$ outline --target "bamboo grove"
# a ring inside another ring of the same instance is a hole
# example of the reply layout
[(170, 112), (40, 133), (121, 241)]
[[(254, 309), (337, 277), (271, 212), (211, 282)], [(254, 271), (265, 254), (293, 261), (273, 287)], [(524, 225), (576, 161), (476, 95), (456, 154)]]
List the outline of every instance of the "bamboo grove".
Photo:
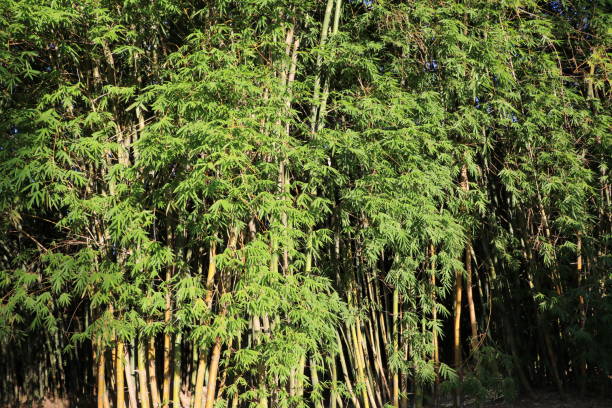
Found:
[(42, 400), (70, 400), (73, 406), (129, 408), (298, 407), (330, 408), (419, 407), (507, 398), (549, 387), (559, 393), (605, 394), (611, 392), (612, 348), (610, 142), (610, 11), (608, 1), (464, 0), (207, 0), (81, 0), (0, 0), (0, 406), (28, 406)]

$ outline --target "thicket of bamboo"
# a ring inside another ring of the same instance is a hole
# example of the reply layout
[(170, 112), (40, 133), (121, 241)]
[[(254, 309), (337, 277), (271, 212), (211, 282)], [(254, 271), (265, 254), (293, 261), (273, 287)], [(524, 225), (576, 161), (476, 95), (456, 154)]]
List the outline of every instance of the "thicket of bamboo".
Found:
[(123, 0), (0, 0), (0, 196), (0, 406), (28, 406), (44, 399), (68, 399), (76, 406), (128, 408), (299, 407), (353, 408), (439, 406), (441, 401), (508, 399), (550, 386), (560, 393), (609, 394), (612, 357), (612, 313), (609, 241), (611, 236), (610, 137), (610, 14), (605, 1), (465, 0), (436, 1), (277, 0)]

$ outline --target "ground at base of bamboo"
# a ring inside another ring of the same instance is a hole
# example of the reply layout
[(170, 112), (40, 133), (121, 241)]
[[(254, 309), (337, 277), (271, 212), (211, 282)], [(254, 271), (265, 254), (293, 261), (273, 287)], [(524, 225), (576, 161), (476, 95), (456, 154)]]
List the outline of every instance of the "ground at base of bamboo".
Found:
[(572, 393), (571, 396), (561, 399), (556, 393), (542, 392), (537, 392), (534, 398), (520, 398), (516, 401), (512, 403), (500, 402), (485, 404), (483, 408), (612, 408), (612, 395), (608, 395), (607, 398), (601, 397), (579, 397), (577, 393)]

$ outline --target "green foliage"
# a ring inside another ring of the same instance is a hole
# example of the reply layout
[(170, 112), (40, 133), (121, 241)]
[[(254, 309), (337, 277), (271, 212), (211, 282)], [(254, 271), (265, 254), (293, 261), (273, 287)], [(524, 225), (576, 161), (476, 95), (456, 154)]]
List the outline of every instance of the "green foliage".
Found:
[[(218, 342), (222, 350), (216, 405), (292, 407), (344, 402), (383, 406), (392, 400), (391, 377), (399, 375), (403, 396), (416, 384), (425, 388), (442, 379), (441, 391), (460, 390), (481, 400), (502, 395), (509, 400), (538, 383), (549, 385), (557, 369), (561, 383), (581, 385), (580, 366), (598, 382), (607, 380), (611, 370), (610, 235), (610, 15), (603, 1), (303, 1), (112, 1), (0, 0), (0, 288), (0, 362), (8, 368), (0, 383), (0, 404), (14, 404), (16, 391), (40, 399), (51, 389), (62, 395), (92, 394), (94, 358), (123, 340), (132, 356), (149, 338), (158, 350), (161, 337), (182, 336), (182, 384), (195, 381), (193, 356), (206, 355)], [(449, 353), (453, 340), (453, 287), (470, 266), (480, 344), (468, 348), (466, 319), (461, 335), (463, 366), (451, 367)], [(472, 263), (465, 265), (465, 249), (473, 251)], [(39, 361), (24, 356), (48, 355)], [(35, 387), (33, 377), (45, 376)]]

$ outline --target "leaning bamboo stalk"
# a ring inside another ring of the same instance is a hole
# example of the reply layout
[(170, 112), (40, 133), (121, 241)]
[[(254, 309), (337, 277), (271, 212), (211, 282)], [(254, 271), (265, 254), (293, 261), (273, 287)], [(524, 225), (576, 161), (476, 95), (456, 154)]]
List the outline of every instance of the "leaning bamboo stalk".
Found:
[(205, 408), (213, 408), (214, 403), (216, 396), (216, 384), (221, 352), (221, 341), (220, 337), (215, 338), (215, 342), (212, 353), (209, 371), (208, 382), (206, 397), (206, 401)]
[[(326, 114), (327, 106), (327, 102), (329, 95), (330, 79), (327, 75), (324, 82), (323, 93), (321, 97), (320, 105), (318, 108), (318, 118), (315, 127), (315, 131), (320, 129), (323, 127)], [(331, 34), (333, 35), (337, 34), (339, 26), (340, 16), (341, 12), (342, 0), (336, 0), (336, 3), (334, 17), (334, 22), (332, 27)]]
[(303, 354), (300, 359), (297, 369), (295, 370), (296, 376), (296, 396), (302, 398), (304, 393), (304, 380), (303, 380), (306, 362), (306, 358)]
[[(453, 359), (454, 367), (458, 372), (460, 381), (462, 377), (461, 372), (462, 357), (461, 352), (461, 332), (460, 328), (461, 320), (462, 296), (463, 288), (463, 276), (461, 270), (457, 270), (455, 274), (454, 301), (453, 311), (454, 315), (453, 330)], [(467, 175), (467, 165), (463, 164), (461, 171), (461, 187), (463, 191), (467, 191), (469, 187)], [(454, 390), (454, 406), (457, 407), (461, 405), (461, 394), (458, 390)], [(468, 251), (465, 251), (465, 255), (466, 265), (468, 260)]]
[(360, 408), (360, 403), (354, 391), (352, 386), (353, 382), (350, 377), (346, 361), (344, 354), (344, 350), (342, 346), (340, 335), (337, 332), (337, 341), (342, 372), (345, 380), (345, 384), (355, 408)]
[[(300, 41), (294, 32), (294, 28), (292, 25), (288, 30), (286, 41), (286, 54), (291, 60), (288, 70), (283, 69), (282, 76), (287, 92), (285, 103), (287, 111), (286, 113), (289, 114), (292, 102), (292, 85), (295, 79), (297, 64), (297, 53)], [(291, 241), (288, 237), (288, 219), (287, 214), (284, 210), (281, 214), (281, 222), (283, 226), (283, 273), (289, 274), (289, 245), (291, 245)], [(286, 167), (287, 159), (283, 158), (279, 164), (279, 190), (281, 195), (288, 194), (290, 186), (289, 173)], [(286, 137), (290, 138), (290, 123), (288, 120), (285, 126)], [(288, 146), (287, 142), (284, 142), (286, 148)]]
[[(205, 408), (212, 408), (216, 399), (217, 380), (221, 355), (222, 341), (221, 337), (217, 336), (215, 339), (215, 343), (213, 347), (209, 368)], [(237, 228), (230, 228), (226, 250), (235, 253), (238, 237)], [(227, 310), (223, 307), (219, 315), (223, 316), (226, 314)], [(223, 279), (221, 279), (221, 294), (224, 293)]]
[[(312, 383), (312, 387), (313, 391), (318, 389), (320, 385), (317, 369), (317, 365), (314, 359), (311, 356), (310, 361), (311, 379)], [(323, 403), (321, 395), (317, 395), (317, 396), (314, 400), (314, 404), (315, 408), (323, 408)]]
[[(216, 336), (212, 352), (208, 372), (208, 378), (207, 387), (205, 408), (212, 408), (217, 398), (217, 381), (219, 370), (222, 344), (222, 340), (220, 336)], [(228, 233), (228, 239), (226, 249), (228, 251), (233, 255), (235, 255), (238, 239), (238, 227), (231, 227)], [(220, 297), (225, 293), (225, 281), (222, 274), (220, 281)], [(223, 306), (221, 307), (220, 316), (223, 317), (227, 313), (227, 309)], [(219, 388), (221, 390), (223, 384), (221, 384)], [(227, 347), (231, 347), (231, 343)]]
[(470, 319), (471, 335), (470, 344), (472, 354), (475, 352), (478, 346), (478, 328), (473, 297), (472, 282), (472, 265), (471, 250), (472, 252), (471, 244), (468, 239), (466, 246), (465, 257), (466, 281), (466, 297), (468, 305), (469, 315)]
[(375, 365), (374, 369), (380, 381), (376, 381), (377, 389), (383, 390), (386, 399), (391, 394), (384, 370), (378, 342), (379, 332), (377, 329), (376, 319), (374, 317), (374, 312), (372, 307), (370, 311), (372, 318), (367, 320), (367, 331), (369, 343), (371, 346), (373, 358)]
[[(311, 130), (313, 133), (316, 131), (317, 117), (320, 102), (319, 100), (320, 96), (321, 76), (320, 71), (323, 63), (322, 58), (319, 54), (316, 61), (316, 72), (313, 95), (313, 105), (311, 109), (311, 116), (310, 120), (311, 124)], [(323, 47), (327, 40), (332, 10), (334, 4), (334, 0), (328, 0), (326, 6), (319, 42), (319, 47)]]
[[(207, 366), (206, 354), (204, 350), (199, 350), (198, 366), (197, 371), (194, 398), (194, 408), (201, 408), (204, 400), (204, 383)], [(209, 249), (209, 260), (206, 284), (206, 295), (205, 300), (209, 311), (212, 307), (213, 289), (216, 272), (216, 243), (213, 239), (210, 244)]]
[[(223, 395), (224, 391), (226, 390), (226, 386), (228, 375), (228, 368), (229, 367), (225, 366), (220, 376), (219, 385), (217, 388), (217, 395), (219, 396)], [(230, 351), (233, 349), (233, 339), (230, 339), (227, 345), (227, 350)], [(240, 348), (240, 346), (237, 347)]]
[(357, 319), (350, 327), (352, 339), (353, 344), (358, 375), (358, 381), (362, 386), (362, 393), (363, 403), (365, 408), (369, 408), (370, 402), (366, 376), (365, 373), (365, 360), (363, 357), (361, 343), (358, 338), (358, 332), (360, 329), (359, 319)]
[(332, 357), (329, 362), (331, 378), (329, 408), (336, 408), (339, 397), (337, 390), (337, 369), (336, 364), (335, 357)]
[[(478, 343), (478, 329), (474, 303), (472, 286), (472, 253), (471, 238), (468, 236), (466, 244), (465, 253), (466, 286), (466, 298), (468, 305), (471, 331), (470, 346), (471, 352), (475, 353)], [(463, 165), (461, 171), (461, 187), (463, 191), (467, 193), (469, 190), (469, 179), (466, 165)]]

